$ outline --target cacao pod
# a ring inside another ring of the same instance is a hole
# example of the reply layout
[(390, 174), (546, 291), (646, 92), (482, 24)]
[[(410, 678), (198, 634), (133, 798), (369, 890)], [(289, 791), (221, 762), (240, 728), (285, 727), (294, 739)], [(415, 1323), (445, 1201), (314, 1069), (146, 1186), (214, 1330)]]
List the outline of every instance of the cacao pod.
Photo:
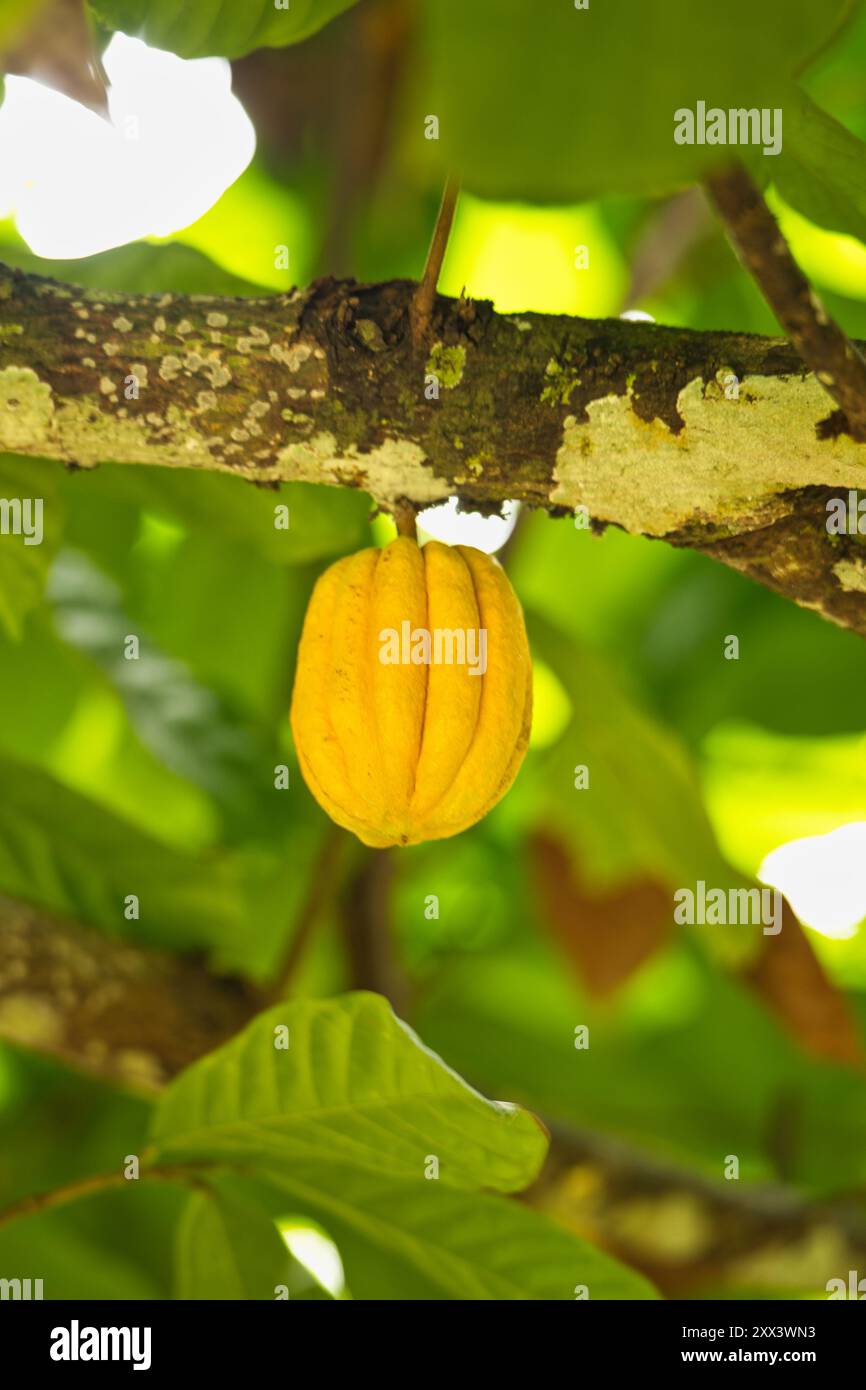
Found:
[(302, 772), (312, 794), (332, 819), (370, 846), (406, 845), (457, 834), (482, 818), (510, 787), (525, 754), (530, 728), (532, 693), (530, 656), (521, 607), (499, 562), (473, 548), (428, 541), (421, 549), (413, 538), (399, 537), (384, 548), (369, 548), (337, 561), (320, 576), (311, 597), (300, 642), (291, 711), (293, 737)]

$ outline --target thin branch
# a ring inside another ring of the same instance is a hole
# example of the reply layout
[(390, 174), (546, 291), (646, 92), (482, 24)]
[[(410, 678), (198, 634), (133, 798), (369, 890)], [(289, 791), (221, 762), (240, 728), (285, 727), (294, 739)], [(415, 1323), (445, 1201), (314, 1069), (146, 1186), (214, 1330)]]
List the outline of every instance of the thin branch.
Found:
[[(866, 1225), (861, 1194), (834, 1194), (818, 1198), (798, 1192), (795, 1184), (717, 1180), (658, 1157), (613, 1136), (547, 1122), (551, 1135), (551, 1154), (538, 1183), (525, 1195), (532, 1205), (549, 1209), (578, 1226), (590, 1226), (607, 1250), (644, 1273), (668, 1297), (686, 1297), (699, 1287), (734, 1279), (744, 1262), (764, 1254), (777, 1261), (779, 1249), (805, 1248), (814, 1262), (816, 1246), (827, 1248), (828, 1232), (833, 1234), (834, 1261), (840, 1262), (850, 1254), (853, 1265), (866, 1258)], [(695, 1211), (701, 1240), (681, 1252), (660, 1242), (654, 1246), (635, 1222), (633, 1213), (644, 1203), (662, 1211), (666, 1204)], [(568, 1181), (575, 1168), (582, 1170), (583, 1180), (578, 1186)]]
[(665, 286), (686, 257), (714, 225), (712, 215), (699, 187), (693, 186), (667, 200), (649, 215), (638, 239), (632, 256), (630, 281), (619, 307), (621, 313), (640, 307), (647, 299)]
[(328, 902), (335, 890), (341, 856), (347, 841), (346, 831), (331, 823), (325, 830), (318, 855), (311, 865), (306, 894), (300, 906), (285, 957), (268, 992), (268, 1001), (277, 1001), (288, 993)]
[(429, 332), (438, 281), (450, 234), (459, 190), (459, 183), (450, 176), (446, 182), (422, 278), (415, 293), (410, 309), (411, 330), (414, 345), (419, 348), (426, 342)]
[(219, 1166), (215, 1164), (198, 1163), (194, 1166), (178, 1165), (156, 1166), (141, 1172), (138, 1179), (127, 1178), (123, 1171), (98, 1174), (79, 1179), (49, 1191), (25, 1196), (0, 1211), (0, 1227), (14, 1221), (68, 1205), (80, 1199), (120, 1187), (129, 1186), (141, 1181), (181, 1182), (187, 1185), (202, 1186), (200, 1172)]
[(408, 1002), (408, 984), (394, 950), (391, 901), (395, 866), (393, 850), (366, 850), (359, 871), (346, 886), (343, 896), (341, 920), (348, 962), (349, 988), (380, 993), (389, 1000), (397, 1013), (404, 1017)]
[(843, 412), (844, 420), (837, 423), (857, 440), (866, 440), (866, 360), (825, 309), (793, 255), (761, 193), (744, 167), (739, 165), (712, 176), (706, 181), (711, 198), (725, 223), (735, 249), (802, 358)]

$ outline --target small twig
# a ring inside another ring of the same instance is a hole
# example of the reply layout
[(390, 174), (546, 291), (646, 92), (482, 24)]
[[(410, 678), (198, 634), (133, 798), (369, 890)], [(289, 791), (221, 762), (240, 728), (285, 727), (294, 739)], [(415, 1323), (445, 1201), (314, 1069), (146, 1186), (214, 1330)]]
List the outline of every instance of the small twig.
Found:
[(435, 300), (437, 285), (447, 246), (453, 220), (459, 188), (458, 181), (450, 177), (446, 182), (422, 278), (415, 292), (410, 308), (410, 320), (413, 345), (417, 348), (423, 344), (428, 334)]
[(745, 168), (736, 166), (709, 177), (706, 184), (711, 198), (723, 220), (740, 259), (757, 284), (803, 360), (839, 406), (845, 417), (837, 424), (857, 440), (866, 440), (866, 360), (826, 311), (795, 259), (762, 195)]
[(672, 197), (650, 214), (637, 242), (632, 260), (629, 286), (619, 305), (619, 313), (638, 308), (666, 284), (676, 272), (684, 259), (713, 226), (711, 211), (697, 186), (692, 187)]
[(201, 1186), (199, 1170), (217, 1165), (198, 1164), (195, 1168), (178, 1165), (158, 1167), (143, 1171), (138, 1180), (128, 1179), (122, 1170), (88, 1176), (48, 1191), (23, 1197), (0, 1211), (0, 1227), (15, 1220), (65, 1206), (79, 1199), (138, 1181), (154, 1180), (163, 1181), (178, 1181), (195, 1186)]
[(311, 866), (307, 890), (297, 915), (293, 932), (284, 959), (268, 992), (268, 1002), (276, 1002), (286, 995), (309, 945), (316, 926), (321, 917), (329, 896), (334, 891), (341, 852), (346, 842), (346, 834), (339, 826), (331, 824), (326, 831), (317, 857)]

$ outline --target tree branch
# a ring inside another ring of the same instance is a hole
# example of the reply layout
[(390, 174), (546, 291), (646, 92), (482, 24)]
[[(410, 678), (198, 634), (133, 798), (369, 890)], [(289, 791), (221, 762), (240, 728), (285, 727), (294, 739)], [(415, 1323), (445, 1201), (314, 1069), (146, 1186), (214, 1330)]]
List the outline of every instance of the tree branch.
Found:
[[(214, 978), (202, 964), (123, 943), (17, 901), (0, 897), (0, 1038), (48, 1054), (111, 1082), (152, 1092), (239, 1030), (267, 1001), (238, 980)], [(552, 1134), (551, 1157), (540, 1182), (527, 1198), (542, 1205), (566, 1169), (585, 1163), (596, 1165), (603, 1177), (606, 1207), (644, 1194), (655, 1200), (667, 1192), (692, 1191), (706, 1204), (717, 1234), (712, 1265), (754, 1248), (757, 1242), (789, 1239), (818, 1226), (839, 1229), (860, 1254), (866, 1249), (866, 1229), (854, 1195), (815, 1204), (786, 1188), (716, 1183), (658, 1164), (649, 1155), (591, 1131), (562, 1130), (548, 1121)], [(387, 851), (366, 851), (342, 902), (352, 988), (374, 988), (390, 997), (405, 1016), (406, 984), (389, 945), (389, 903), (393, 856)], [(55, 1190), (23, 1198), (0, 1213), (0, 1224), (124, 1184), (121, 1171), (82, 1178)], [(141, 1177), (196, 1183), (202, 1164), (150, 1168), (144, 1155)], [(659, 1267), (652, 1276), (671, 1289), (695, 1279), (694, 1262), (683, 1269)], [(624, 1247), (624, 1256), (640, 1264), (641, 1252)]]
[(348, 837), (343, 829), (332, 823), (326, 828), (316, 860), (310, 865), (307, 889), (300, 906), (284, 958), (267, 993), (267, 1002), (277, 1002), (287, 994), (302, 963), (316, 928), (339, 881), (338, 872), (341, 855), (345, 848)]
[[(81, 1199), (122, 1186), (133, 1180), (127, 1179), (123, 1170), (113, 1172), (96, 1174), (76, 1180), (57, 1188), (25, 1196), (0, 1211), (0, 1227), (19, 1219), (62, 1207)], [(194, 1165), (170, 1165), (149, 1167), (140, 1173), (140, 1181), (150, 1180), (182, 1183), (188, 1186), (206, 1188), (207, 1184), (201, 1178), (202, 1171), (217, 1168), (217, 1164), (205, 1164), (200, 1162)]]
[(81, 1070), (135, 1089), (152, 1091), (241, 1028), (264, 1003), (251, 987), (236, 979), (215, 977), (199, 962), (139, 948), (15, 900), (0, 897), (0, 1038), (58, 1057)]
[[(866, 1218), (859, 1195), (804, 1196), (793, 1184), (718, 1180), (665, 1161), (615, 1137), (548, 1122), (552, 1152), (539, 1181), (526, 1198), (582, 1232), (589, 1230), (607, 1249), (651, 1278), (666, 1297), (688, 1297), (703, 1285), (760, 1283), (761, 1263), (775, 1267), (775, 1287), (785, 1286), (785, 1254), (790, 1267), (810, 1270), (805, 1280), (814, 1287), (866, 1259)], [(583, 1181), (570, 1183), (569, 1177), (577, 1169)]]
[(839, 623), (866, 635), (866, 562), (857, 535), (827, 535), (825, 501), (866, 485), (866, 446), (851, 439), (837, 410), (829, 414), (824, 388), (785, 339), (674, 329), (652, 324), (524, 313), (497, 315), (489, 304), (436, 297), (431, 314), (431, 348), (425, 362), (416, 357), (408, 328), (414, 284), (400, 281), (368, 286), (330, 280), (265, 300), (130, 296), (74, 289), (16, 272), (0, 270), (0, 449), (90, 467), (106, 461), (222, 470), (255, 480), (299, 480), (364, 488), (388, 508), (400, 497), (422, 507), (457, 493), (467, 504), (491, 511), (510, 497), (561, 515), (583, 506), (594, 521), (704, 551)]
[(707, 186), (742, 263), (751, 274), (805, 363), (844, 412), (840, 426), (861, 441), (866, 439), (866, 361), (827, 312), (796, 261), (762, 195), (745, 168), (738, 165), (710, 177)]
[(395, 858), (392, 850), (364, 850), (357, 871), (345, 886), (342, 897), (341, 924), (348, 968), (348, 987), (354, 990), (371, 990), (387, 998), (399, 1015), (405, 1016), (409, 1000), (409, 985), (396, 954), (393, 937), (392, 889), (395, 872)]

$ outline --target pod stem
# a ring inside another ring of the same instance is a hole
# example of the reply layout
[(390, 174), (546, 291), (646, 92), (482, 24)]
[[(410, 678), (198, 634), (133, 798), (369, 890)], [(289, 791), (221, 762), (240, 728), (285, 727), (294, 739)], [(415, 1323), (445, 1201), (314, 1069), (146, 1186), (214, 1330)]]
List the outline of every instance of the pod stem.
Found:
[(416, 509), (408, 499), (400, 498), (393, 507), (393, 513), (398, 535), (417, 541)]

